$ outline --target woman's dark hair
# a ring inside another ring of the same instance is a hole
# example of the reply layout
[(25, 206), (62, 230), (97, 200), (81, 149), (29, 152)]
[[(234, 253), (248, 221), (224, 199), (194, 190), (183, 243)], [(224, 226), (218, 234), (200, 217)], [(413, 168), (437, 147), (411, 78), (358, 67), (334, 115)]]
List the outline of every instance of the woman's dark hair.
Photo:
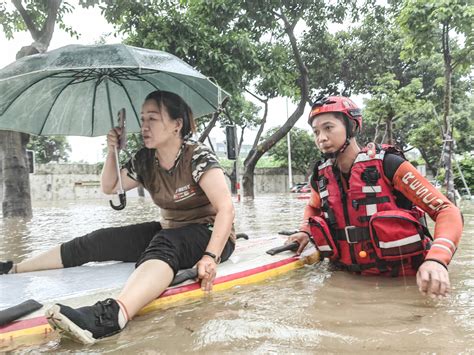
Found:
[(180, 96), (171, 92), (158, 90), (148, 94), (145, 100), (154, 100), (157, 104), (160, 109), (164, 107), (167, 111), (171, 119), (176, 120), (181, 118), (183, 121), (183, 125), (180, 134), (183, 139), (190, 137), (196, 130), (195, 122), (193, 116), (192, 110)]

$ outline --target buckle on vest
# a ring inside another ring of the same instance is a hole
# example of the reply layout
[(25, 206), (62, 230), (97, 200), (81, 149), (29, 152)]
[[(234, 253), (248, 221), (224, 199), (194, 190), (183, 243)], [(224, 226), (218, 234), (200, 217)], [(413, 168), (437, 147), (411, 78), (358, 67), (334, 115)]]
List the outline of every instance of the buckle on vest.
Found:
[(358, 227), (354, 226), (346, 226), (344, 229), (346, 240), (349, 244), (354, 244), (358, 242), (359, 241), (351, 241), (350, 236), (350, 231)]

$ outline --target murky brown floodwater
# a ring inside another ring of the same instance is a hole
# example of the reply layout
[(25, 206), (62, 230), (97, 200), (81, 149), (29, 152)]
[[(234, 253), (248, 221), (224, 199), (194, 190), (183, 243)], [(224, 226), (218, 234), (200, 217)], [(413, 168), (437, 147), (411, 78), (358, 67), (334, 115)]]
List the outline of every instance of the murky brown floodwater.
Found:
[[(210, 353), (361, 353), (379, 354), (383, 353), (460, 354), (474, 353), (474, 241), (474, 205), (464, 202), (465, 229), (460, 247), (450, 267), (450, 272), (453, 289), (450, 296), (443, 300), (428, 299), (419, 294), (413, 277), (393, 279), (354, 276), (343, 272), (329, 271), (326, 264), (313, 265), (264, 282), (214, 294), (187, 304), (176, 305), (163, 311), (137, 318), (121, 334), (89, 347), (84, 347), (68, 341), (53, 340), (47, 343), (17, 350), (23, 352), (50, 351), (54, 352), (123, 353), (183, 353), (187, 352)], [(122, 214), (112, 210), (106, 201), (66, 202), (35, 204), (34, 219), (27, 223), (0, 221), (0, 260), (9, 257), (19, 260), (71, 238), (101, 227), (148, 221), (156, 218), (156, 210), (148, 200), (144, 204), (132, 199)], [(278, 195), (261, 195), (255, 201), (236, 204), (237, 214), (236, 224), (238, 231), (246, 232), (253, 238), (298, 226), (305, 201), (296, 199), (292, 194)]]

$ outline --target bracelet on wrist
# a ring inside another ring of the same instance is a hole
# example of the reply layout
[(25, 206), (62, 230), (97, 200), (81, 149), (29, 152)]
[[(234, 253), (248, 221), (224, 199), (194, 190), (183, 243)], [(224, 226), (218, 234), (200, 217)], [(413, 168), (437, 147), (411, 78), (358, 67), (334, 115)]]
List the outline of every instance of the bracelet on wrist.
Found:
[(221, 259), (221, 257), (216, 255), (215, 254), (211, 252), (206, 251), (202, 254), (210, 257), (213, 259), (214, 259), (215, 263), (218, 264), (220, 263)]
[(302, 230), (297, 231), (300, 232), (304, 233), (309, 237), (311, 237), (311, 234), (309, 232)]
[(438, 260), (434, 259), (426, 259), (422, 262), (431, 261), (435, 262), (441, 265), (448, 271), (448, 269), (447, 265), (446, 265), (442, 262)]

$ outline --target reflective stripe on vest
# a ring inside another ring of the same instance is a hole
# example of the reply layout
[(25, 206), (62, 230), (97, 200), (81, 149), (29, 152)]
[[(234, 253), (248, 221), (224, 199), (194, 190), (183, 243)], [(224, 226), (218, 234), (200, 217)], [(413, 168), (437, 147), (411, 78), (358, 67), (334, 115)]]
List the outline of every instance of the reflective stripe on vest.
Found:
[(388, 248), (398, 247), (410, 244), (417, 242), (421, 240), (420, 234), (416, 234), (411, 236), (394, 241), (388, 242), (384, 242), (380, 241), (379, 243), (381, 248), (390, 249)]

